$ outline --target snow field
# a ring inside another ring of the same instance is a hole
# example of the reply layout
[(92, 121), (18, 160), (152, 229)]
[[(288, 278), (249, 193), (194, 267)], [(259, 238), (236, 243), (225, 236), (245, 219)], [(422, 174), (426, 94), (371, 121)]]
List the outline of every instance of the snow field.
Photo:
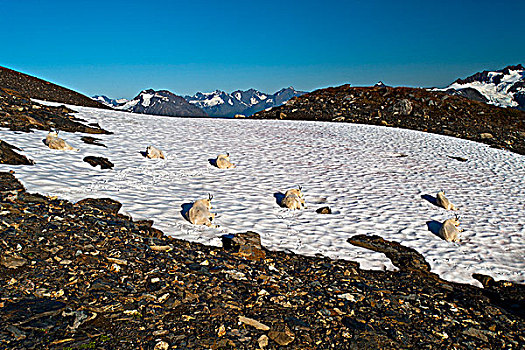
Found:
[[(525, 283), (525, 157), (470, 141), (407, 130), (354, 124), (250, 120), (171, 118), (71, 106), (82, 119), (99, 124), (114, 135), (91, 135), (102, 139), (107, 148), (83, 143), (79, 138), (85, 135), (61, 132), (60, 136), (81, 152), (49, 150), (42, 142), (48, 132), (19, 133), (0, 128), (0, 138), (23, 149), (23, 153), (36, 162), (35, 166), (0, 166), (1, 171), (13, 169), (28, 191), (57, 196), (73, 201), (89, 197), (110, 197), (123, 203), (122, 211), (128, 213), (135, 219), (153, 219), (155, 227), (174, 237), (214, 245), (221, 245), (220, 235), (250, 230), (260, 233), (264, 247), (274, 250), (287, 250), (306, 255), (320, 254), (333, 258), (358, 261), (364, 269), (396, 269), (384, 255), (348, 244), (347, 239), (357, 234), (374, 234), (415, 249), (427, 259), (433, 271), (446, 280), (481, 285), (470, 276), (474, 273), (486, 274), (496, 278)], [(443, 241), (428, 229), (456, 214), (434, 206), (421, 196), (434, 195), (443, 188), (449, 199), (460, 208), (462, 239), (460, 244)], [(218, 213), (215, 223), (221, 226), (217, 229), (192, 225), (181, 215), (182, 205), (206, 197), (210, 193), (214, 195), (212, 212)], [(307, 210), (293, 211), (278, 206), (275, 195), (299, 184), (304, 188)], [(112, 170), (101, 170), (81, 161), (87, 155), (105, 156), (116, 165)], [(227, 151), (238, 168), (223, 170), (213, 167), (207, 160)], [(148, 160), (139, 153), (152, 144), (166, 153), (167, 160)], [(314, 211), (321, 206), (330, 206), (334, 214), (321, 216)], [(448, 155), (467, 157), (466, 163), (450, 159)]]

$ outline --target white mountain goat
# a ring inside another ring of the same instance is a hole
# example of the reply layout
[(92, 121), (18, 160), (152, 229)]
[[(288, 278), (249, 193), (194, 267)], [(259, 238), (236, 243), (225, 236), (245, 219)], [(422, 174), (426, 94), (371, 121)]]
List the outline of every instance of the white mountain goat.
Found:
[(146, 150), (146, 157), (152, 159), (165, 159), (165, 157), (162, 151), (153, 146), (148, 146)]
[(236, 167), (236, 165), (231, 163), (230, 160), (230, 156), (228, 152), (226, 155), (222, 154), (218, 155), (216, 159), (216, 166), (221, 169), (225, 169), (234, 168)]
[(458, 236), (460, 232), (463, 232), (463, 230), (457, 228), (460, 225), (459, 218), (456, 214), (455, 218), (448, 219), (444, 221), (439, 231), (439, 236), (443, 239), (450, 242), (459, 242), (460, 240)]
[(205, 225), (213, 228), (217, 228), (218, 226), (211, 223), (211, 222), (215, 217), (216, 214), (210, 212), (211, 207), (212, 209), (211, 201), (214, 197), (209, 193), (209, 198), (205, 199), (201, 199), (194, 202), (192, 206), (188, 212), (188, 218), (191, 223), (197, 225)]
[(50, 149), (63, 150), (71, 150), (78, 151), (80, 150), (73, 147), (68, 144), (62, 139), (58, 137), (58, 132), (49, 132), (44, 141), (44, 144), (48, 146)]
[(298, 185), (298, 189), (291, 189), (287, 190), (281, 202), (281, 205), (288, 208), (293, 210), (297, 209), (301, 209), (306, 207), (305, 204), (304, 194), (302, 192), (302, 187)]
[(445, 195), (444, 191), (441, 191), (437, 193), (436, 198), (436, 204), (446, 209), (447, 210), (458, 210), (458, 208), (451, 203), (445, 196)]

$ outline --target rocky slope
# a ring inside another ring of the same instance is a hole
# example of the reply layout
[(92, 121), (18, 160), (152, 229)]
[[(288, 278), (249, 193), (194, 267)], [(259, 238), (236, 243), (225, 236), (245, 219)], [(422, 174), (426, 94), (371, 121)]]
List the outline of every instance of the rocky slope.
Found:
[(520, 64), (513, 66), (508, 66), (500, 70), (492, 71), (485, 71), (477, 73), (464, 79), (458, 79), (446, 88), (442, 90), (451, 94), (463, 96), (468, 98), (502, 107), (510, 107), (525, 110), (525, 68)]
[(166, 349), (170, 348), (197, 349), (276, 349), (285, 347), (291, 349), (436, 348), (473, 349), (477, 348), (520, 349), (525, 345), (524, 329), (525, 291), (523, 286), (507, 282), (497, 282), (486, 276), (477, 276), (486, 288), (445, 282), (429, 271), (428, 265), (417, 252), (375, 236), (354, 236), (350, 243), (385, 253), (398, 268), (398, 272), (362, 271), (356, 263), (268, 251), (258, 245), (258, 237), (255, 233), (237, 235), (233, 239), (225, 237), (225, 248), (212, 247), (173, 239), (152, 228), (152, 222), (136, 221), (119, 213), (120, 203), (107, 199), (87, 199), (74, 204), (63, 200), (27, 193), (12, 174), (0, 173), (0, 348), (81, 349)]
[(32, 76), (22, 73), (0, 66), (0, 87), (16, 91), (21, 94), (37, 99), (56, 102), (89, 107), (102, 108), (108, 108), (108, 107), (86, 96), (74, 91)]
[(304, 92), (296, 91), (293, 87), (289, 87), (272, 94), (266, 94), (254, 89), (250, 89), (245, 91), (239, 90), (235, 91), (230, 94), (219, 90), (209, 93), (203, 93), (199, 92), (192, 96), (185, 96), (185, 99), (190, 103), (203, 109), (209, 116), (216, 117), (233, 117), (237, 114), (241, 114), (247, 116), (251, 115), (256, 112), (269, 108), (281, 105), (292, 97), (304, 95)]
[(289, 100), (286, 105), (257, 113), (251, 117), (259, 119), (283, 119), (346, 122), (369, 124), (405, 128), (453, 136), (489, 144), (494, 147), (507, 149), (525, 155), (525, 112), (510, 108), (502, 108), (475, 101), (459, 96), (452, 96), (443, 92), (412, 88), (395, 88), (383, 86), (367, 87), (354, 87), (344, 85), (339, 87), (323, 89)]
[(141, 91), (135, 98), (115, 108), (118, 109), (137, 113), (170, 116), (191, 117), (204, 117), (208, 115), (205, 112), (199, 108), (187, 102), (185, 99), (166, 90), (162, 90), (156, 91), (151, 89)]
[(11, 90), (4, 88), (0, 88), (0, 126), (8, 128), (12, 130), (28, 132), (32, 129), (47, 130), (61, 130), (71, 132), (80, 132), (94, 134), (111, 133), (102, 129), (97, 125), (85, 125), (83, 120), (78, 119), (71, 115), (73, 111), (64, 106), (55, 107), (42, 105), (31, 100), (29, 96), (22, 94), (17, 91)]

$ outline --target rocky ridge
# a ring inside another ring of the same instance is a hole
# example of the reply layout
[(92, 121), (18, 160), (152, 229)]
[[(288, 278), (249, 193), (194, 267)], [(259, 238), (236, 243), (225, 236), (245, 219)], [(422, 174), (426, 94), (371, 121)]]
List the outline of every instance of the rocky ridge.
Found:
[(508, 150), (525, 155), (525, 112), (514, 109), (502, 108), (475, 101), (459, 96), (452, 96), (444, 92), (413, 88), (377, 86), (373, 87), (354, 87), (344, 85), (337, 87), (317, 90), (313, 92), (290, 100), (282, 106), (257, 113), (251, 118), (260, 119), (310, 120), (359, 123), (404, 128), (452, 136), (488, 144), (494, 147)]
[(15, 91), (22, 95), (31, 96), (31, 98), (74, 105), (107, 109), (108, 107), (86, 96), (74, 91), (38, 78), (0, 66), (0, 87)]

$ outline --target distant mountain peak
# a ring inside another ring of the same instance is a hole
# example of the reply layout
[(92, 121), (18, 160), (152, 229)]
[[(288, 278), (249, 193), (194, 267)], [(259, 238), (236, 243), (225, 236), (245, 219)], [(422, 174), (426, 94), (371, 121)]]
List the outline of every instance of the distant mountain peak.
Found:
[(128, 102), (128, 100), (123, 98), (119, 99), (112, 99), (104, 95), (95, 95), (91, 98), (107, 106), (114, 108), (124, 104)]
[(115, 108), (136, 113), (171, 116), (203, 117), (208, 115), (203, 110), (187, 102), (184, 98), (173, 93), (167, 90), (161, 90), (147, 89), (141, 91), (135, 98), (122, 105)]
[(463, 79), (459, 78), (443, 90), (455, 95), (460, 95), (472, 99), (503, 107), (510, 107), (525, 110), (525, 69), (521, 63), (516, 65), (511, 65), (499, 70), (479, 72)]

